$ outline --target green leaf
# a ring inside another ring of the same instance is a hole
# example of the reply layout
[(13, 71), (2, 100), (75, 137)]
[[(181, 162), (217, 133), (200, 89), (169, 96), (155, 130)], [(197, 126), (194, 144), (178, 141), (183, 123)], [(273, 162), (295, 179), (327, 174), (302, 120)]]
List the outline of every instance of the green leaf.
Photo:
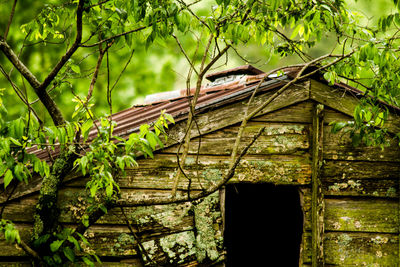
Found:
[(157, 135), (154, 132), (150, 131), (146, 134), (146, 138), (149, 142), (150, 147), (151, 147), (154, 151), (158, 143), (157, 139), (158, 139)]
[(355, 145), (355, 147), (360, 145), (362, 140), (362, 138), (361, 134), (354, 134), (352, 137), (352, 143), (354, 147)]
[(24, 181), (27, 182), (27, 176), (25, 172), (24, 171), (24, 165), (20, 164), (22, 163), (17, 163), (19, 164), (15, 165), (14, 172), (15, 177), (20, 181)]
[(81, 234), (77, 232), (77, 234), (81, 239), (84, 244), (88, 246), (90, 246), (90, 244), (86, 238)]
[(107, 197), (111, 197), (113, 193), (113, 187), (112, 183), (109, 183), (106, 188), (106, 193)]
[(64, 240), (57, 240), (53, 241), (50, 245), (50, 248), (52, 252), (54, 252), (58, 251), (61, 245), (63, 244)]
[(62, 260), (58, 253), (57, 253), (53, 255), (53, 260), (54, 258), (55, 263), (59, 264), (58, 265), (62, 263)]
[(102, 204), (100, 204), (99, 207), (106, 215), (108, 212), (107, 208)]
[(22, 144), (16, 139), (12, 137), (9, 137), (9, 138), (12, 142), (13, 143), (18, 146), (22, 146)]
[(93, 262), (87, 257), (82, 257), (82, 259), (84, 262), (86, 264), (90, 266), (95, 266)]
[(75, 248), (75, 249), (80, 250), (81, 247), (80, 247), (79, 243), (76, 239), (76, 238), (70, 235), (67, 237), (67, 239), (68, 241), (74, 244)]
[(4, 179), (4, 188), (5, 188), (9, 185), (13, 178), (13, 175), (11, 170), (9, 169), (8, 169), (5, 174)]
[(81, 128), (82, 134), (84, 138), (84, 140), (87, 140), (90, 130), (91, 129), (93, 125), (93, 121), (92, 120), (88, 120), (82, 124)]
[(80, 67), (77, 65), (72, 64), (70, 67), (71, 67), (71, 70), (78, 74), (82, 73), (81, 72)]
[(89, 225), (89, 216), (86, 214), (85, 213), (82, 217), (82, 224), (86, 227), (90, 226)]
[(332, 133), (337, 133), (347, 125), (347, 123), (345, 122), (335, 122), (337, 123), (333, 123), (333, 126), (331, 130)]
[(173, 116), (167, 113), (164, 113), (165, 118), (172, 123), (175, 123)]
[(50, 234), (46, 234), (42, 236), (41, 236), (37, 239), (34, 241), (33, 245), (36, 246), (36, 247), (41, 245), (42, 244), (46, 243), (49, 238), (50, 238)]
[(63, 250), (64, 254), (68, 260), (70, 260), (72, 262), (76, 261), (75, 260), (75, 254), (73, 250), (69, 247), (64, 247)]
[(88, 161), (88, 160), (87, 156), (83, 156), (80, 160), (80, 164), (81, 170), (83, 175), (86, 175), (86, 168)]

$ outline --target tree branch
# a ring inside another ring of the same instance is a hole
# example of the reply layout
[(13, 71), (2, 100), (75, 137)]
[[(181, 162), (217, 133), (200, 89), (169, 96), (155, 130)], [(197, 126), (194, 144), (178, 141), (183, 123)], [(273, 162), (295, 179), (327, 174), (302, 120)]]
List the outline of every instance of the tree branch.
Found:
[(93, 74), (86, 99), (86, 104), (91, 99), (94, 87), (97, 80), (98, 75), (101, 65), (104, 55), (109, 48), (110, 48), (112, 44), (108, 44), (104, 50), (102, 48), (101, 50), (101, 45), (98, 46), (100, 46), (99, 55), (96, 65), (95, 70)]
[(71, 57), (79, 47), (80, 44), (82, 39), (82, 24), (83, 8), (84, 0), (79, 0), (79, 1), (76, 13), (76, 29), (77, 33), (76, 38), (74, 42), (67, 52), (63, 55), (59, 61), (48, 75), (40, 86), (41, 89), (45, 89), (53, 80), (61, 69), (65, 64)]
[(6, 40), (8, 35), (9, 31), (13, 18), (14, 15), (17, 2), (17, 0), (14, 0), (12, 8), (10, 14), (9, 20), (6, 26), (5, 32), (4, 35), (4, 40)]
[(33, 73), (25, 66), (5, 40), (4, 38), (0, 39), (0, 49), (6, 56), (14, 66), (24, 77), (28, 81), (43, 104), (47, 110), (53, 121), (56, 126), (64, 124), (65, 120), (61, 112), (58, 107), (54, 101), (50, 96), (46, 90), (49, 85), (54, 79), (58, 73), (68, 60), (75, 52), (79, 46), (82, 38), (82, 24), (83, 6), (84, 0), (80, 0), (78, 4), (76, 15), (77, 15), (76, 23), (77, 35), (75, 41), (69, 50), (64, 54), (60, 60), (48, 75), (42, 83), (40, 83)]

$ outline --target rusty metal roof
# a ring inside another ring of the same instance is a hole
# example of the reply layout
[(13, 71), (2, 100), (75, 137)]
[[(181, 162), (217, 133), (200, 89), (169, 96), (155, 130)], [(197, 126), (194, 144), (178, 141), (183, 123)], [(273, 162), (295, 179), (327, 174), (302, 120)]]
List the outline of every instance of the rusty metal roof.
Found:
[[(236, 75), (240, 76), (238, 79), (214, 86), (212, 84), (201, 88), (196, 107), (196, 113), (206, 112), (209, 108), (215, 108), (245, 99), (250, 96), (260, 81), (264, 79), (263, 83), (258, 90), (258, 94), (280, 87), (296, 76), (301, 68), (288, 68), (284, 70), (285, 75), (273, 79), (265, 78), (265, 73), (249, 65), (244, 66), (206, 76), (212, 81), (223, 76), (232, 76)], [(152, 102), (141, 105), (136, 105), (131, 108), (118, 112), (112, 115), (112, 119), (118, 124), (114, 129), (114, 134), (122, 137), (126, 137), (131, 133), (137, 131), (142, 124), (150, 124), (157, 120), (162, 110), (164, 110), (173, 116), (176, 123), (187, 118), (189, 110), (189, 101), (194, 93), (194, 89), (189, 90), (179, 90), (172, 94), (165, 93), (157, 94), (162, 97), (155, 96)], [(335, 86), (349, 92), (358, 97), (364, 94), (363, 92), (344, 84), (340, 83)], [(42, 159), (48, 159), (48, 153), (44, 150), (35, 150), (30, 152), (35, 154)], [(89, 139), (94, 138), (97, 133), (95, 128), (89, 133)], [(315, 75), (311, 78), (323, 81), (322, 75)], [(59, 154), (56, 148), (54, 155)]]
[(244, 65), (235, 68), (223, 71), (212, 73), (206, 76), (206, 79), (210, 80), (208, 81), (213, 81), (217, 79), (218, 78), (231, 75), (256, 75), (263, 74), (264, 72), (256, 68), (251, 65)]

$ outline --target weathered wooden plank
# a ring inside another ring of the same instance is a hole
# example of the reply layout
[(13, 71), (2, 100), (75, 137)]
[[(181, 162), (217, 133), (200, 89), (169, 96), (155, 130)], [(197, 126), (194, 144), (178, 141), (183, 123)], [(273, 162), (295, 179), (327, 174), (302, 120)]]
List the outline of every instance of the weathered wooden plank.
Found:
[(326, 263), (339, 266), (398, 266), (398, 236), (394, 234), (379, 234), (357, 233), (333, 233), (326, 233), (324, 242)]
[[(133, 257), (138, 255), (135, 249), (137, 242), (127, 226), (120, 226), (110, 225), (101, 226), (97, 225), (89, 228), (85, 234), (85, 236), (92, 246), (87, 248), (82, 242), (81, 244), (86, 252), (92, 252), (101, 257)], [(170, 235), (159, 236), (155, 239), (143, 239), (142, 243), (148, 254), (154, 259), (160, 260), (162, 258), (175, 262), (182, 261), (192, 261), (196, 252), (195, 241), (195, 234), (191, 231), (185, 231), (181, 232), (176, 232)], [(0, 236), (0, 257), (17, 257), (26, 256), (25, 252), (13, 244), (6, 243), (4, 238)], [(25, 240), (29, 240), (31, 226), (27, 225), (20, 225), (16, 225), (20, 232), (21, 237)], [(182, 253), (177, 254), (178, 250)], [(70, 224), (66, 226), (72, 227)]]
[[(237, 168), (236, 173), (230, 182), (252, 182), (256, 183), (271, 182), (278, 184), (290, 184), (295, 185), (302, 184), (306, 184), (310, 183), (311, 173), (309, 154), (302, 155), (304, 156), (276, 155), (271, 156), (265, 155), (255, 155), (245, 156)], [(163, 189), (171, 189), (176, 171), (177, 162), (176, 155), (172, 154), (156, 154), (153, 160), (138, 160), (139, 167), (126, 170), (126, 176), (120, 178), (118, 182), (122, 188)], [(187, 156), (185, 167), (187, 176), (192, 179), (191, 184), (191, 189), (196, 190), (209, 186), (221, 179), (228, 167), (230, 160), (229, 156), (200, 155), (197, 164), (195, 155)], [(70, 186), (84, 186), (85, 182), (82, 178), (70, 182)], [(183, 179), (177, 188), (186, 191), (189, 184), (187, 179)]]
[[(359, 104), (359, 100), (353, 93), (337, 88), (328, 86), (322, 83), (315, 80), (310, 80), (310, 98), (323, 104), (339, 111), (350, 116), (353, 116), (354, 108)], [(397, 134), (400, 130), (400, 116), (394, 113), (390, 113), (387, 121), (384, 126), (392, 133)]]
[[(396, 234), (385, 234), (353, 232), (326, 232), (324, 236), (325, 266), (398, 266), (398, 238)], [(303, 239), (304, 243), (302, 257), (303, 266), (308, 266), (311, 262), (311, 233), (306, 232)]]
[[(310, 172), (309, 154), (302, 154), (300, 155), (278, 155), (274, 156), (262, 155), (258, 155), (246, 156), (237, 169), (237, 172), (232, 181), (256, 182), (275, 182), (279, 184), (307, 184), (310, 180)], [(155, 159), (138, 159), (139, 167), (127, 170), (127, 176), (119, 179), (120, 187), (135, 188), (171, 189), (173, 182), (173, 178), (177, 168), (177, 162), (176, 155), (159, 153), (155, 155)], [(192, 190), (198, 190), (213, 183), (213, 179), (220, 179), (222, 174), (228, 169), (229, 159), (229, 155), (221, 156), (200, 155), (197, 166), (195, 154), (187, 157), (185, 167), (188, 177), (192, 178)], [(39, 176), (32, 179), (35, 181), (31, 189), (26, 183), (21, 183), (10, 199), (17, 199), (25, 195), (34, 193), (39, 190), (41, 182)], [(64, 182), (72, 186), (84, 187), (88, 179), (80, 177), (76, 174), (73, 174)], [(184, 178), (178, 188), (183, 190), (187, 190), (188, 181)], [(8, 194), (4, 193), (0, 195), (0, 203), (6, 201)]]
[(353, 146), (349, 133), (340, 132), (336, 134), (331, 132), (331, 126), (326, 126), (324, 132), (324, 159), (343, 160), (353, 160), (376, 161), (400, 161), (400, 149), (397, 141), (393, 140), (388, 140), (391, 144), (383, 150), (378, 147), (368, 147), (364, 145), (356, 146), (358, 147)]
[(322, 164), (322, 154), (323, 146), (322, 148), (323, 130), (323, 114), (324, 106), (320, 104), (315, 104), (313, 108), (312, 138), (312, 191), (311, 208), (312, 216), (311, 220), (312, 242), (312, 267), (324, 266), (323, 231), (324, 233), (324, 203), (320, 175), (320, 168)]
[[(213, 110), (210, 110), (205, 113), (199, 114), (196, 118), (196, 127), (193, 127), (191, 134), (192, 138), (204, 134), (241, 122), (248, 106), (248, 99), (234, 104), (219, 107)], [(271, 102), (267, 107), (260, 111), (258, 115), (260, 116), (267, 113), (272, 112), (293, 104), (299, 103), (309, 98), (309, 81), (305, 81), (304, 83), (289, 87)], [(167, 145), (173, 145), (181, 141), (184, 135), (185, 135), (186, 121), (181, 122), (172, 127), (169, 132), (170, 138)], [(249, 114), (256, 109), (272, 96), (275, 90), (272, 90), (261, 95), (256, 96), (249, 107)]]
[(290, 122), (299, 123), (307, 123), (312, 124), (312, 115), (313, 101), (305, 101), (295, 104), (291, 105), (275, 111), (253, 118), (252, 121), (263, 122), (277, 122), (292, 123)]
[(398, 197), (398, 181), (400, 178), (400, 164), (397, 162), (379, 162), (379, 163), (371, 161), (346, 161), (326, 160), (322, 168), (322, 177), (324, 194), (329, 195), (354, 196), (390, 197)]
[(345, 198), (335, 199), (325, 198), (325, 230), (330, 231), (341, 231), (364, 232), (398, 233), (398, 209), (399, 205), (397, 199), (355, 199)]
[(311, 266), (312, 264), (312, 235), (310, 231), (304, 231), (302, 237), (301, 249), (300, 254), (300, 266)]
[(324, 179), (340, 179), (344, 180), (353, 179), (353, 180), (358, 179), (400, 179), (400, 164), (397, 162), (379, 162), (379, 163), (371, 161), (347, 161), (329, 160), (325, 160), (324, 164), (322, 168), (322, 175)]
[(353, 119), (353, 117), (328, 107), (326, 107), (324, 111), (324, 122), (325, 124), (329, 124), (333, 122), (343, 122), (352, 121)]
[[(103, 260), (101, 262), (101, 266), (104, 267), (143, 267), (143, 266), (138, 258), (126, 259), (118, 259), (116, 258), (114, 262), (107, 261)], [(23, 258), (19, 261), (17, 257), (15, 261), (11, 261), (8, 256), (4, 258), (0, 257), (0, 267), (32, 267), (32, 262)], [(77, 262), (76, 261), (75, 266), (88, 266), (83, 262)], [(95, 265), (99, 267), (99, 264)]]
[(379, 179), (364, 179), (360, 180), (352, 179), (335, 179), (333, 180), (329, 179), (325, 179), (323, 183), (323, 191), (325, 196), (352, 196), (373, 197), (398, 198), (399, 196), (398, 188), (399, 184), (399, 180)]
[[(313, 106), (316, 102), (309, 100), (289, 106), (288, 106), (276, 111), (260, 116), (256, 117), (252, 119), (253, 121), (264, 122), (281, 122), (288, 123), (286, 122), (303, 123), (312, 123), (312, 112)], [(328, 124), (332, 122), (347, 121), (352, 120), (352, 116), (351, 116), (328, 107), (326, 107), (324, 111), (324, 124)]]
[[(309, 128), (307, 124), (277, 123), (249, 122), (244, 130), (239, 149), (240, 152), (253, 138), (258, 132), (261, 127), (266, 126), (265, 130), (262, 134), (248, 151), (248, 155), (257, 154), (302, 154), (309, 150)], [(231, 155), (236, 138), (238, 132), (239, 126), (233, 126), (192, 139), (190, 145), (189, 152), (191, 154)], [(168, 153), (177, 153), (180, 145), (176, 145), (161, 151)], [(180, 149), (181, 154), (183, 148)]]
[[(190, 213), (192, 206), (189, 202), (181, 204), (176, 204), (146, 207), (123, 207), (123, 211), (119, 208), (113, 208), (95, 223), (100, 224), (126, 225), (126, 220), (134, 221), (138, 232), (144, 232), (148, 235), (159, 235), (167, 233), (193, 229), (193, 217)], [(68, 187), (60, 190), (58, 205), (61, 211), (60, 222), (66, 224), (76, 223), (81, 218), (89, 204), (86, 199), (88, 195), (84, 188), (74, 188)], [(11, 220), (15, 222), (24, 222), (29, 223), (33, 222), (33, 216), (35, 209), (35, 205), (38, 198), (38, 193), (9, 203), (4, 209), (3, 214), (3, 218)], [(143, 190), (131, 190), (121, 189), (121, 196), (126, 199), (145, 196), (150, 197), (168, 197), (171, 191)], [(178, 191), (178, 195), (182, 194)]]

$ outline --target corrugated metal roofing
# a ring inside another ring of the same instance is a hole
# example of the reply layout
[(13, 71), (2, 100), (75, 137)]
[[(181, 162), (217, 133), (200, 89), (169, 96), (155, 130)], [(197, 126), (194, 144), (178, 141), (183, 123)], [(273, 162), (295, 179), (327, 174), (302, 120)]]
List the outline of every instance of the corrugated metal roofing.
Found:
[[(178, 94), (172, 94), (172, 98), (163, 99), (164, 95), (161, 99), (156, 98), (153, 102), (142, 105), (137, 105), (112, 115), (112, 119), (117, 123), (113, 134), (126, 138), (129, 134), (138, 130), (140, 125), (145, 123), (149, 124), (157, 120), (162, 110), (164, 110), (173, 116), (176, 122), (181, 121), (187, 118), (189, 110), (189, 100), (195, 92), (191, 88), (189, 97), (186, 90), (180, 90)], [(260, 81), (265, 78), (265, 73), (260, 73), (261, 71), (253, 67), (247, 65), (230, 70), (219, 72), (215, 75), (212, 74), (207, 77), (211, 77), (213, 81), (215, 77), (219, 78), (223, 75), (229, 76), (238, 74), (242, 75), (240, 79), (220, 85), (201, 88), (196, 107), (196, 113), (204, 112), (210, 108), (214, 108), (239, 101), (245, 99), (250, 96)], [(280, 87), (296, 76), (300, 68), (289, 68), (284, 70), (285, 74), (279, 78), (269, 79), (267, 77), (258, 90), (258, 94)], [(336, 84), (336, 86), (357, 96), (361, 96), (363, 92), (344, 84)], [(37, 154), (39, 158), (46, 159), (48, 155), (47, 151), (41, 150), (30, 151)], [(89, 133), (89, 139), (95, 137), (97, 133), (95, 128)], [(319, 80), (323, 80), (320, 75), (316, 75), (311, 78)], [(57, 148), (54, 154), (58, 154)], [(244, 72), (248, 74), (243, 77)]]

